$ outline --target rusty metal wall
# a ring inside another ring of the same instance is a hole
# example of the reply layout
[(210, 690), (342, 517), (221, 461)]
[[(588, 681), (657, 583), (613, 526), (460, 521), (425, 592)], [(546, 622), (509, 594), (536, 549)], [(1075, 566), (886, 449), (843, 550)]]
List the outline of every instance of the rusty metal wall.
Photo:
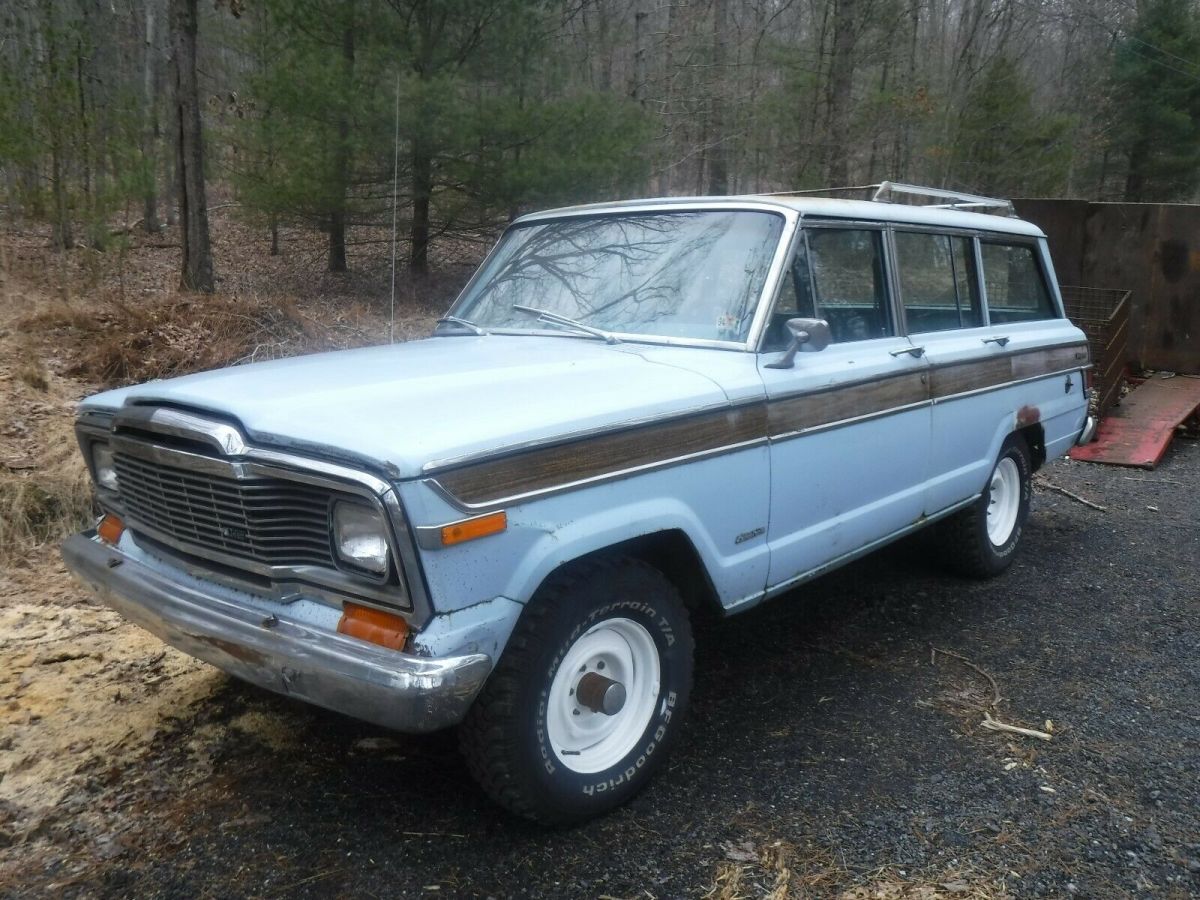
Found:
[(1048, 236), (1060, 283), (1131, 291), (1129, 360), (1144, 368), (1200, 374), (1200, 205), (1095, 203), (1076, 200), (1030, 199), (1013, 201), (1020, 216), (1041, 226)]
[(1148, 367), (1195, 374), (1200, 372), (1200, 206), (1162, 205), (1159, 211), (1158, 239), (1153, 266), (1152, 300), (1144, 309), (1142, 328), (1142, 353)]

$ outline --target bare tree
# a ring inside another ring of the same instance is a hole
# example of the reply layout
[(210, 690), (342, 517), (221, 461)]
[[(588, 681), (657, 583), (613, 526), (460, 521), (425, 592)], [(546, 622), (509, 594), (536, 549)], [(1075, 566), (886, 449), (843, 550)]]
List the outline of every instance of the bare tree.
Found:
[(196, 67), (198, 23), (197, 18), (197, 0), (170, 0), (173, 51), (174, 113), (176, 141), (176, 165), (182, 222), (182, 238), (183, 254), (181, 288), (211, 293), (216, 289), (208, 224), (200, 98)]

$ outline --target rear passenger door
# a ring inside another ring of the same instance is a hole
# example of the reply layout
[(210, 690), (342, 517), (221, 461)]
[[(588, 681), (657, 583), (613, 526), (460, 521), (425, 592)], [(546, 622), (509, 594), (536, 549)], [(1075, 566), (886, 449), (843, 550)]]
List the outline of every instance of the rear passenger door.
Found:
[[(1077, 374), (1073, 386), (1058, 375), (1070, 362), (1044, 350), (1060, 330), (1067, 340), (1069, 329), (1058, 313), (1037, 242), (1004, 235), (994, 237), (896, 227), (892, 232), (899, 297), (910, 339), (923, 350), (931, 368), (932, 442), (925, 512), (933, 515), (982, 491), (1004, 438), (1014, 430), (1039, 421), (1043, 412), (1076, 404), (1084, 388)], [(1073, 389), (1076, 398), (1062, 401)]]
[(986, 342), (991, 333), (986, 324), (979, 282), (976, 241), (970, 234), (905, 229), (897, 226), (892, 233), (896, 264), (896, 280), (907, 331), (914, 345), (922, 348), (931, 370), (932, 420), (933, 437), (924, 512), (931, 515), (976, 492), (977, 470), (990, 443), (999, 413), (999, 406), (989, 398), (974, 396), (951, 400), (948, 395), (938, 397), (936, 391), (970, 386), (968, 377), (997, 352), (998, 344)]
[[(771, 436), (771, 506), (768, 539), (771, 551), (768, 587), (777, 587), (851, 554), (913, 523), (921, 516), (931, 434), (926, 365), (897, 327), (887, 263), (888, 245), (884, 228), (847, 224), (805, 228), (788, 283), (782, 288), (759, 358), (768, 400), (768, 429)], [(833, 342), (823, 351), (797, 354), (793, 369), (770, 368), (787, 345), (786, 319), (795, 316), (828, 320)]]

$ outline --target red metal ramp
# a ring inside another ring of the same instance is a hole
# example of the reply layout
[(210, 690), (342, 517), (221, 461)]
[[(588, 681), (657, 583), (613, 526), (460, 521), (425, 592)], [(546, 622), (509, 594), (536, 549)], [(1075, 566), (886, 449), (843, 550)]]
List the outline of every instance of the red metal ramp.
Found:
[(1154, 468), (1163, 457), (1176, 429), (1200, 407), (1200, 378), (1180, 376), (1165, 378), (1151, 378), (1132, 391), (1100, 422), (1096, 440), (1092, 443), (1074, 448), (1068, 456), (1075, 460), (1148, 468)]

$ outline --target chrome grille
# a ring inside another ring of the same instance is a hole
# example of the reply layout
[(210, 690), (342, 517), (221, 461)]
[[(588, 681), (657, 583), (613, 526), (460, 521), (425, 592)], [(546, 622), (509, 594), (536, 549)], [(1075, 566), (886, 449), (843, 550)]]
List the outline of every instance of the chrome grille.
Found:
[(241, 480), (193, 471), (117, 452), (114, 456), (121, 502), (136, 532), (138, 524), (201, 551), (208, 550), (271, 566), (311, 566), (335, 567), (330, 538), (329, 513), (332, 491), (285, 479), (263, 477)]

